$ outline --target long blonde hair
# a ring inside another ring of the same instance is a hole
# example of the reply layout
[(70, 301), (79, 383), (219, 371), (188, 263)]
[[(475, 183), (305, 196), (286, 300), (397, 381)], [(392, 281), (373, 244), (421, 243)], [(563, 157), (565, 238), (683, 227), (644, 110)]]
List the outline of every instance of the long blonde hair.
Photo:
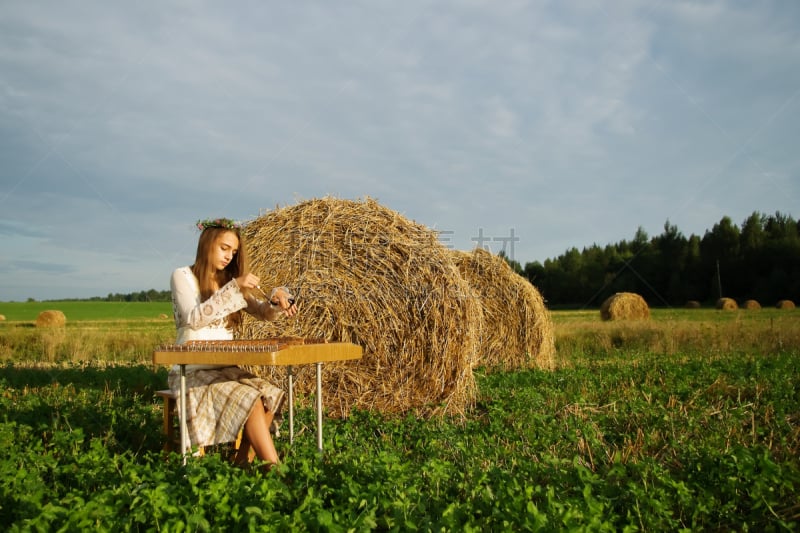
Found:
[[(201, 301), (205, 301), (218, 289), (233, 279), (249, 272), (249, 263), (239, 228), (207, 227), (202, 232), (198, 240), (196, 259), (191, 268), (198, 281), (200, 289)], [(213, 253), (213, 247), (217, 239), (226, 232), (233, 232), (239, 241), (239, 249), (229, 264), (220, 272), (213, 267), (211, 260)], [(227, 316), (227, 326), (232, 328), (240, 324), (242, 320), (242, 311), (237, 311)]]

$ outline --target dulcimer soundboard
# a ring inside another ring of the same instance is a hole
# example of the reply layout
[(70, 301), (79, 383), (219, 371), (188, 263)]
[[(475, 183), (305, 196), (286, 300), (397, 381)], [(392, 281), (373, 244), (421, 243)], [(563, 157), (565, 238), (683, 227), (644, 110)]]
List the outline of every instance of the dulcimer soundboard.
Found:
[(222, 365), (287, 366), (359, 359), (363, 356), (362, 346), (347, 342), (331, 342), (323, 340), (288, 337), (281, 338), (214, 341), (188, 341), (183, 344), (167, 344), (159, 346), (153, 351), (153, 363), (167, 365), (207, 364)]

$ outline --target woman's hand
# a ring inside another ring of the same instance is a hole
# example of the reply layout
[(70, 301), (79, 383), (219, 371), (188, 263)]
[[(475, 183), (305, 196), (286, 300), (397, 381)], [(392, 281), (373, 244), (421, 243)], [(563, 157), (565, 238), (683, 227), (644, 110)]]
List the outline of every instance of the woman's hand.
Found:
[(247, 273), (235, 279), (237, 284), (240, 289), (252, 289), (259, 288), (260, 278), (252, 273)]
[(297, 306), (293, 297), (285, 287), (278, 287), (272, 290), (271, 296), (269, 303), (275, 307), (279, 307), (289, 317), (294, 316), (298, 310)]

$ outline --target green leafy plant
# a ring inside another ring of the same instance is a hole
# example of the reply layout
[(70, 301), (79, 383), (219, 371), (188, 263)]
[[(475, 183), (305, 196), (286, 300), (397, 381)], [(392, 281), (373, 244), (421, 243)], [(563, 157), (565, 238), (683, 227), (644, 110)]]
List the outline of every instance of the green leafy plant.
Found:
[(606, 531), (707, 530), (797, 531), (799, 521), (800, 449), (800, 352), (795, 347), (704, 351), (691, 347), (670, 351), (647, 349), (647, 341), (628, 331), (622, 344), (592, 351), (588, 343), (573, 351), (559, 351), (564, 363), (556, 371), (476, 369), (480, 396), (466, 417), (426, 419), (356, 410), (345, 420), (326, 420), (325, 455), (317, 453), (311, 398), (299, 398), (296, 441), (277, 440), (282, 463), (268, 474), (236, 468), (217, 452), (182, 463), (180, 456), (162, 452), (161, 404), (153, 394), (166, 383), (166, 369), (134, 361), (7, 362), (0, 370), (0, 519), (10, 531), (97, 530), (163, 531), (190, 530), (404, 531), (587, 530)]

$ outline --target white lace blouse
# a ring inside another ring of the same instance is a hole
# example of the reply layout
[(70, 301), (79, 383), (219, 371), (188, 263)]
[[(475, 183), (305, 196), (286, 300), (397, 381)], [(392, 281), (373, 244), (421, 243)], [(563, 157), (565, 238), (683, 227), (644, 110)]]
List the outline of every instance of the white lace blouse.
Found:
[[(235, 280), (228, 282), (205, 301), (201, 301), (200, 287), (197, 279), (189, 266), (176, 269), (173, 273), (170, 282), (174, 316), (177, 332), (177, 345), (192, 340), (229, 340), (233, 338), (233, 331), (227, 327), (226, 318), (229, 314), (243, 309), (261, 319), (274, 320), (279, 311), (265, 302), (252, 299), (246, 299)], [(217, 368), (220, 365), (187, 365), (186, 370)]]

